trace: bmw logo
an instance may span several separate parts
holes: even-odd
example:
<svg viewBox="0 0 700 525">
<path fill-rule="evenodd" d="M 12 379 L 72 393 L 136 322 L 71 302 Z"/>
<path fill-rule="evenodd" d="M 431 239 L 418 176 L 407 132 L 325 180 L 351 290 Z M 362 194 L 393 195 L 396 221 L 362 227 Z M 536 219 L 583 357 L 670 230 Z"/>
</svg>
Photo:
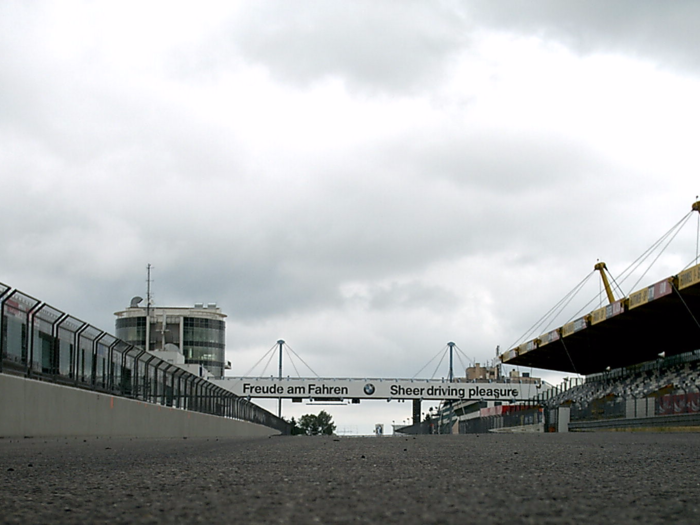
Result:
<svg viewBox="0 0 700 525">
<path fill-rule="evenodd" d="M 364 386 L 364 392 L 366 395 L 370 395 L 374 394 L 375 390 L 375 388 L 373 384 L 369 383 Z"/>
</svg>

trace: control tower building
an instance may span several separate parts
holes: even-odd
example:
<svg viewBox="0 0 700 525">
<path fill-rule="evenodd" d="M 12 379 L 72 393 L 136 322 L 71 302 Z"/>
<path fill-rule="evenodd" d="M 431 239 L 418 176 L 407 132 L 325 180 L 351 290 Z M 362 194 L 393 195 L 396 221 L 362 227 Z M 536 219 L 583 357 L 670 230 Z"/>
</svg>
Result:
<svg viewBox="0 0 700 525">
<path fill-rule="evenodd" d="M 116 312 L 116 337 L 150 352 L 155 353 L 165 360 L 188 369 L 200 369 L 199 375 L 210 375 L 214 377 L 223 377 L 225 369 L 230 367 L 225 358 L 225 316 L 215 303 L 198 303 L 191 307 L 170 307 L 140 306 L 142 299 L 137 297 L 132 300 L 130 307 L 125 310 Z M 207 370 L 209 374 L 202 374 L 201 367 Z"/>
</svg>

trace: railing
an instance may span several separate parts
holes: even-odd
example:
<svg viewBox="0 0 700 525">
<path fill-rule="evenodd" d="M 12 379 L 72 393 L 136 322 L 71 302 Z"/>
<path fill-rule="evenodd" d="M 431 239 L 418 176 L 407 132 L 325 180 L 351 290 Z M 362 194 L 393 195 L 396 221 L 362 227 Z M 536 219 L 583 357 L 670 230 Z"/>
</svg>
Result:
<svg viewBox="0 0 700 525">
<path fill-rule="evenodd" d="M 258 406 L 210 382 L 176 366 L 20 291 L 0 283 L 0 373 L 6 373 L 139 400 L 151 403 L 261 424 L 288 434 L 291 428 L 287 422 Z"/>
<path fill-rule="evenodd" d="M 664 369 L 683 364 L 690 364 L 700 361 L 700 350 L 695 350 L 667 357 L 659 357 L 659 359 L 626 367 L 589 375 L 586 379 L 587 382 L 605 381 L 615 379 L 621 379 L 630 376 L 635 376 L 647 372 L 653 372 Z"/>
<path fill-rule="evenodd" d="M 571 378 L 567 378 L 560 384 L 544 390 L 529 400 L 528 399 L 528 404 L 535 405 L 548 405 L 551 401 L 556 399 L 569 390 L 584 384 L 586 379 L 578 377 L 573 377 Z"/>
<path fill-rule="evenodd" d="M 523 427 L 532 427 L 543 423 L 543 410 L 539 407 L 523 405 L 516 408 L 518 409 L 501 414 L 489 416 L 483 416 L 459 422 L 459 434 L 482 433 L 496 431 L 500 429 Z"/>
</svg>

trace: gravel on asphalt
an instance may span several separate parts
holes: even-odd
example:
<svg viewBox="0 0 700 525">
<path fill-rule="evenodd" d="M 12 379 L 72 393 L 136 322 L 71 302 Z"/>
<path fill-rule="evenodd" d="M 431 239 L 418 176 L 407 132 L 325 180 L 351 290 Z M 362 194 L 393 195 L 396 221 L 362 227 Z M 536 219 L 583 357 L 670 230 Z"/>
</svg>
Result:
<svg viewBox="0 0 700 525">
<path fill-rule="evenodd" d="M 107 523 L 115 525 L 131 523 L 471 523 L 685 523 L 700 524 L 700 433 L 602 433 L 556 434 L 495 434 L 401 437 L 288 437 L 225 439 L 0 439 L 0 523 Z"/>
</svg>

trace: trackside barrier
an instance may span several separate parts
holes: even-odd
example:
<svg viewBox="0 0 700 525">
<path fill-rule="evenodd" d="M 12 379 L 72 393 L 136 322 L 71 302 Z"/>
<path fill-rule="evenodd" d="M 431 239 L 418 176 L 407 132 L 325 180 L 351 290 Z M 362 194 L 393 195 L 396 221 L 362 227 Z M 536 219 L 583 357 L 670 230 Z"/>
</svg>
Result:
<svg viewBox="0 0 700 525">
<path fill-rule="evenodd" d="M 247 400 L 143 350 L 7 285 L 0 282 L 0 373 L 8 374 L 174 408 L 259 424 L 287 434 L 291 431 L 289 423 Z"/>
<path fill-rule="evenodd" d="M 569 423 L 569 431 L 579 431 L 639 429 L 641 428 L 656 429 L 684 427 L 700 427 L 700 414 L 681 414 L 683 415 L 662 416 L 642 418 L 636 418 L 609 420 L 573 421 Z"/>
<path fill-rule="evenodd" d="M 530 431 L 541 431 L 543 422 L 543 411 L 541 407 L 536 407 L 524 405 L 505 405 L 482 409 L 479 417 L 471 419 L 465 420 L 459 422 L 459 434 L 480 433 L 484 433 L 498 431 L 502 431 L 506 429 L 527 429 Z"/>
</svg>

